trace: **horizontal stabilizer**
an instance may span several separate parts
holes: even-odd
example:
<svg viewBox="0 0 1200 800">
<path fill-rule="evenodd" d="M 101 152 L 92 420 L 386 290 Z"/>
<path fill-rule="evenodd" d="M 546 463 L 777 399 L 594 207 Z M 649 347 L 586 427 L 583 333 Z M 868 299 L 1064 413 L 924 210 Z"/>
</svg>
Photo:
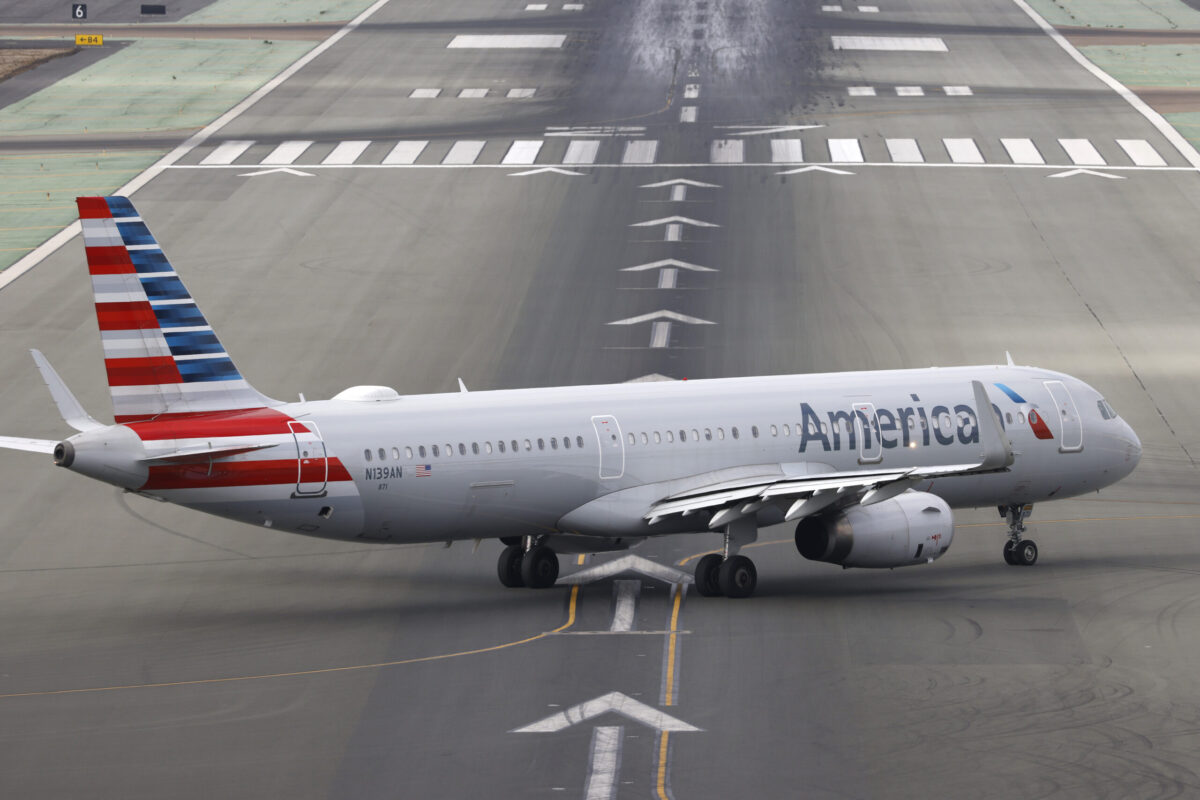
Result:
<svg viewBox="0 0 1200 800">
<path fill-rule="evenodd" d="M 80 432 L 106 427 L 90 416 L 85 410 L 40 350 L 32 349 L 31 354 L 40 373 L 49 390 L 60 413 L 67 425 Z"/>
<path fill-rule="evenodd" d="M 277 446 L 271 442 L 267 444 L 234 445 L 224 447 L 187 449 L 175 451 L 170 453 L 146 457 L 138 460 L 144 463 L 150 464 L 159 463 L 175 463 L 195 461 L 206 461 L 210 459 L 229 457 Z"/>
<path fill-rule="evenodd" d="M 53 454 L 54 450 L 58 443 L 57 441 L 17 437 L 10 437 L 0 436 L 0 448 L 12 449 L 33 452 L 48 454 Z"/>
</svg>

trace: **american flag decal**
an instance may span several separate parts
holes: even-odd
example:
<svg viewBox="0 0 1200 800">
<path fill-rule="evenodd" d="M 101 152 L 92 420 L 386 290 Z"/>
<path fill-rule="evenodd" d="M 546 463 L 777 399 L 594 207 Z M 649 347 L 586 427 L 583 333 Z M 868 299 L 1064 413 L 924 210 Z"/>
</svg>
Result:
<svg viewBox="0 0 1200 800">
<path fill-rule="evenodd" d="M 416 465 L 415 470 L 415 477 L 429 477 L 431 474 L 432 466 L 427 464 L 425 465 Z"/>
</svg>

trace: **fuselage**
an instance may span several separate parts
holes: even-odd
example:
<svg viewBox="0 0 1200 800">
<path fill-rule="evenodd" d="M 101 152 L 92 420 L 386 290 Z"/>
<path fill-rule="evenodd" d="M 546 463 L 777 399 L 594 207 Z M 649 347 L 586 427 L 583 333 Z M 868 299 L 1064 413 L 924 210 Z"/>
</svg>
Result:
<svg viewBox="0 0 1200 800">
<path fill-rule="evenodd" d="M 315 536 L 395 542 L 417 542 L 569 532 L 604 537 L 634 537 L 707 529 L 702 514 L 657 527 L 641 518 L 648 506 L 676 490 L 743 474 L 778 472 L 799 474 L 886 467 L 972 464 L 980 458 L 979 420 L 970 381 L 981 380 L 1016 457 L 1008 471 L 925 481 L 917 489 L 938 495 L 953 507 L 1024 504 L 1097 490 L 1126 476 L 1137 464 L 1141 450 L 1137 437 L 1091 386 L 1064 374 L 1026 367 L 987 366 L 659 382 L 406 396 L 379 389 L 349 390 L 336 398 L 244 412 L 132 423 L 146 457 L 203 448 L 251 446 L 259 449 L 216 458 L 149 462 L 144 470 L 109 482 L 221 516 Z M 762 525 L 781 520 L 780 510 L 768 506 L 759 514 Z"/>
</svg>

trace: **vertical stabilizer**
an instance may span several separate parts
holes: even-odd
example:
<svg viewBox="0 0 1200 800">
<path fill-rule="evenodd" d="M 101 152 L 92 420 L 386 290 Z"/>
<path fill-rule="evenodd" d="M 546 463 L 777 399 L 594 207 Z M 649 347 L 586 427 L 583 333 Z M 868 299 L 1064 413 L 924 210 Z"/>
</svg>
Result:
<svg viewBox="0 0 1200 800">
<path fill-rule="evenodd" d="M 138 213 L 126 197 L 86 197 L 77 198 L 89 271 L 92 279 L 98 320 L 115 417 L 120 424 L 171 415 L 261 408 L 280 404 L 258 393 L 241 375 Z"/>
</svg>

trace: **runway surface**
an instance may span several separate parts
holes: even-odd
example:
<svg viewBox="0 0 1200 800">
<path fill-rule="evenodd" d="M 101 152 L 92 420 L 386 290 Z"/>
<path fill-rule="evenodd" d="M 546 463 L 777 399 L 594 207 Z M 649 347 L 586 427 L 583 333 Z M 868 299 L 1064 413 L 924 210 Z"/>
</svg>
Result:
<svg viewBox="0 0 1200 800">
<path fill-rule="evenodd" d="M 635 571 L 538 592 L 501 589 L 494 574 L 498 545 L 389 547 L 310 540 L 209 519 L 83 481 L 28 453 L 0 457 L 0 788 L 3 796 L 342 797 L 1188 797 L 1200 791 L 1200 559 L 1196 468 L 1200 439 L 1195 410 L 1200 184 L 1181 153 L 1148 120 L 1082 68 L 1008 0 L 821 10 L 788 2 L 586 2 L 582 11 L 470 0 L 386 4 L 356 30 L 135 194 L 135 202 L 247 377 L 272 397 L 327 397 L 352 384 L 386 384 L 408 393 L 563 384 L 998 362 L 1005 358 L 1067 371 L 1098 387 L 1141 436 L 1146 455 L 1132 477 L 1098 495 L 1036 507 L 1031 523 L 1043 557 L 1034 569 L 1006 568 L 996 510 L 961 511 L 953 549 L 933 566 L 890 572 L 847 572 L 801 559 L 786 526 L 765 530 L 753 550 L 760 586 L 753 600 L 708 599 Z M 94 415 L 110 411 L 81 245 L 72 242 L 0 293 L 0 433 L 55 438 L 65 434 L 26 350 L 40 347 Z M 553 733 L 512 731 L 615 691 L 637 701 Z M 715 536 L 651 541 L 634 554 L 686 572 Z M 447 48 L 457 35 L 563 35 L 561 48 Z M 834 50 L 831 36 L 940 39 L 946 50 Z M 562 560 L 564 574 L 614 561 L 621 554 Z M 671 258 L 689 265 L 624 270 Z"/>
</svg>

